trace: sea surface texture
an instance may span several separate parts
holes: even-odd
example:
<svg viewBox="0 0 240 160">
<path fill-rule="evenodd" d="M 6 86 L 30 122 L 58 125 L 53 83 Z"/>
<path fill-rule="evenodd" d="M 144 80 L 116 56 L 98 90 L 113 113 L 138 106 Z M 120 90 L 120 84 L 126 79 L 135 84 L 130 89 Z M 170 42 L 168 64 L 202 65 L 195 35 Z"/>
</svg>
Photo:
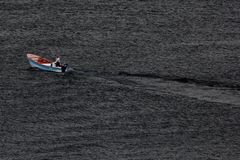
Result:
<svg viewBox="0 0 240 160">
<path fill-rule="evenodd" d="M 0 7 L 0 160 L 240 160 L 240 1 L 236 0 L 227 1 L 213 0 L 206 1 L 200 0 L 173 1 L 161 0 L 118 0 L 114 1 L 106 0 L 0 0 Z M 63 63 L 68 63 L 72 71 L 64 74 L 45 72 L 31 68 L 26 57 L 26 53 L 34 53 L 53 60 L 59 54 Z"/>
</svg>

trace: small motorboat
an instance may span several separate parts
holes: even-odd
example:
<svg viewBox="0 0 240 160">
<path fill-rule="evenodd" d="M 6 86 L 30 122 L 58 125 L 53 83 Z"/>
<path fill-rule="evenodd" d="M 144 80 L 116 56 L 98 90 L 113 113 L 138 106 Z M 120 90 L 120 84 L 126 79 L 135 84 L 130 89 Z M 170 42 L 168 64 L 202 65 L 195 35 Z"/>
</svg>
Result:
<svg viewBox="0 0 240 160">
<path fill-rule="evenodd" d="M 31 54 L 27 54 L 27 57 L 31 66 L 35 68 L 36 68 L 46 71 L 57 72 L 61 73 L 62 71 L 63 73 L 68 71 L 68 64 L 60 65 L 61 66 L 56 66 L 54 62 L 45 58 L 41 57 L 37 55 Z"/>
</svg>

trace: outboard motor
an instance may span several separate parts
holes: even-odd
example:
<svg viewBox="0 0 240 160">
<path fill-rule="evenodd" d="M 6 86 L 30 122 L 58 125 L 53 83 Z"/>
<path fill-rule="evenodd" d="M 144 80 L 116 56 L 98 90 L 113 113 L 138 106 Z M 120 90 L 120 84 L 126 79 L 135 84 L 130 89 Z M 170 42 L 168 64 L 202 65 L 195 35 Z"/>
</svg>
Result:
<svg viewBox="0 0 240 160">
<path fill-rule="evenodd" d="M 64 73 L 66 70 L 68 66 L 68 64 L 64 64 L 61 68 L 62 72 Z"/>
</svg>

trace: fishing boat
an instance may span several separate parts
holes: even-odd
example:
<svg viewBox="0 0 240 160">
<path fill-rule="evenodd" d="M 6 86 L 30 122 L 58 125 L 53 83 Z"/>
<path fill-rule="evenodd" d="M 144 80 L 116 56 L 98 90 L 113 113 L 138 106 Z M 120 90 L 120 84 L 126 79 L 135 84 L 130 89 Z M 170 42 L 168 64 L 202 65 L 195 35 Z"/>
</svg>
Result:
<svg viewBox="0 0 240 160">
<path fill-rule="evenodd" d="M 60 65 L 61 66 L 56 66 L 54 62 L 52 61 L 37 55 L 33 54 L 27 54 L 27 57 L 31 66 L 34 68 L 36 68 L 46 71 L 56 72 L 60 73 L 63 72 L 67 72 L 68 70 L 68 64 Z"/>
</svg>

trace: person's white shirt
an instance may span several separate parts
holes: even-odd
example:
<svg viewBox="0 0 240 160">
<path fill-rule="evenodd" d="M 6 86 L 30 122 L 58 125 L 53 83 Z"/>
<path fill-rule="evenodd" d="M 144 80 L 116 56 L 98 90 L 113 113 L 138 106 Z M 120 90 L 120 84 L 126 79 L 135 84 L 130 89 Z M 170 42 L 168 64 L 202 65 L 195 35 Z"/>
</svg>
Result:
<svg viewBox="0 0 240 160">
<path fill-rule="evenodd" d="M 60 64 L 60 59 L 61 58 L 57 57 L 55 63 L 59 62 Z"/>
<path fill-rule="evenodd" d="M 53 67 L 57 67 L 56 64 L 58 61 L 60 64 L 60 58 L 58 56 L 55 61 L 56 62 L 54 62 L 50 65 Z"/>
</svg>

